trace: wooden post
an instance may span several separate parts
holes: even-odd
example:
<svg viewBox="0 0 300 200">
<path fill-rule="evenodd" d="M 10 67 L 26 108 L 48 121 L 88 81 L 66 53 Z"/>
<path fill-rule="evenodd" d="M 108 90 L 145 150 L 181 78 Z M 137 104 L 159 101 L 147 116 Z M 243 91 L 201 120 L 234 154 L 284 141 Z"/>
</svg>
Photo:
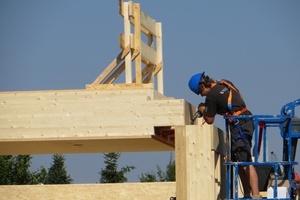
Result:
<svg viewBox="0 0 300 200">
<path fill-rule="evenodd" d="M 135 63 L 136 75 L 135 73 L 136 79 L 136 83 L 142 83 L 142 65 L 140 47 L 141 38 L 140 17 L 140 4 L 138 3 L 134 3 L 134 26 L 134 49 L 137 54 L 136 58 L 135 59 Z"/>
<path fill-rule="evenodd" d="M 131 33 L 130 28 L 131 26 L 129 18 L 129 9 L 131 6 L 132 2 L 131 1 L 129 2 L 124 2 L 124 7 L 123 5 L 124 13 L 124 40 L 125 46 L 126 48 L 129 44 L 130 46 L 130 35 Z M 126 55 L 124 61 L 125 59 L 125 82 L 128 83 L 132 83 L 132 74 L 131 57 L 131 53 L 130 53 Z"/>
<path fill-rule="evenodd" d="M 162 94 L 164 93 L 163 86 L 164 88 L 163 81 L 163 64 L 162 51 L 163 53 L 162 44 L 162 25 L 161 23 L 157 23 L 157 29 L 158 34 L 156 38 L 157 50 L 157 57 L 158 63 L 159 63 L 157 67 L 161 69 L 160 70 L 157 75 L 157 90 Z"/>
<path fill-rule="evenodd" d="M 225 176 L 225 167 L 222 166 L 222 159 L 225 155 L 224 140 L 223 133 L 215 127 L 211 125 L 189 125 L 187 126 L 181 126 L 175 127 L 175 143 L 176 165 L 176 200 L 183 200 L 208 199 L 214 200 L 221 199 L 225 193 L 225 181 L 221 183 L 221 178 Z"/>
</svg>

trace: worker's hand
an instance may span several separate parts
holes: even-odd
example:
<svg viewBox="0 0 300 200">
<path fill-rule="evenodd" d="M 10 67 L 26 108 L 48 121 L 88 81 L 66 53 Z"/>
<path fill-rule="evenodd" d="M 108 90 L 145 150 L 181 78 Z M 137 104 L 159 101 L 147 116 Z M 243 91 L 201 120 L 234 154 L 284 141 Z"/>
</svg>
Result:
<svg viewBox="0 0 300 200">
<path fill-rule="evenodd" d="M 203 116 L 203 114 L 205 110 L 205 106 L 206 108 L 205 103 L 200 103 L 198 106 L 198 110 Z"/>
</svg>

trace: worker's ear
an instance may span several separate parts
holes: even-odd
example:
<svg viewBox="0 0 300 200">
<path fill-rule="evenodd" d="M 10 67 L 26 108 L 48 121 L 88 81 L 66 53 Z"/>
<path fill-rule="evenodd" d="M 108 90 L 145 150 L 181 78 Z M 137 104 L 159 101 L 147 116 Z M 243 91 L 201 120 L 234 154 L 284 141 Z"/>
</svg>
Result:
<svg viewBox="0 0 300 200">
<path fill-rule="evenodd" d="M 201 90 L 204 90 L 206 88 L 205 84 L 201 84 Z"/>
</svg>

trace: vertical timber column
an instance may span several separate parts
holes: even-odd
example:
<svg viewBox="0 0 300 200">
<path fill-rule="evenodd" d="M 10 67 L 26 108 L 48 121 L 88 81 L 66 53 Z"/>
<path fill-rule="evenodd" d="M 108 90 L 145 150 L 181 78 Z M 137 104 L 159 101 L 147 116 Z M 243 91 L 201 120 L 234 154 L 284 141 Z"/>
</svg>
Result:
<svg viewBox="0 0 300 200">
<path fill-rule="evenodd" d="M 157 29 L 158 34 L 156 38 L 157 55 L 158 63 L 159 63 L 157 67 L 161 69 L 160 70 L 157 75 L 157 90 L 162 94 L 164 94 L 163 77 L 163 57 L 162 38 L 162 24 L 160 23 L 156 23 Z"/>
<path fill-rule="evenodd" d="M 131 8 L 132 4 L 131 0 L 130 2 L 123 2 L 123 6 L 121 7 L 125 10 L 123 12 L 124 14 L 124 44 L 125 48 L 130 44 L 131 26 L 129 18 L 129 8 Z M 131 53 L 128 53 L 125 58 L 125 79 L 126 83 L 132 83 L 132 78 Z"/>
<path fill-rule="evenodd" d="M 179 200 L 197 200 L 196 199 L 219 200 L 223 194 L 221 194 L 221 172 L 224 167 L 221 165 L 218 154 L 216 150 L 218 148 L 219 144 L 219 133 L 217 128 L 211 125 L 188 125 L 186 126 L 175 126 L 175 131 L 176 176 L 176 199 Z"/>
<path fill-rule="evenodd" d="M 142 69 L 141 50 L 140 46 L 141 38 L 141 31 L 140 12 L 140 4 L 138 3 L 134 3 L 134 25 L 134 49 L 135 53 L 137 53 L 135 60 L 135 64 L 136 74 L 135 72 L 136 79 L 136 83 L 142 83 Z"/>
</svg>

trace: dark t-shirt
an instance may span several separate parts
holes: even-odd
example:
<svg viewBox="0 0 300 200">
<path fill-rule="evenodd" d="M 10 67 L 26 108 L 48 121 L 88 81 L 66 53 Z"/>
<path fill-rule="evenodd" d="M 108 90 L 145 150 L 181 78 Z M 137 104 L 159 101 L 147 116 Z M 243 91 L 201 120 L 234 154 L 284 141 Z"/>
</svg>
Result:
<svg viewBox="0 0 300 200">
<path fill-rule="evenodd" d="M 222 115 L 229 111 L 228 108 L 228 100 L 229 90 L 227 86 L 222 84 L 218 84 L 211 88 L 211 89 L 207 95 L 206 98 L 205 102 L 206 108 L 205 115 L 209 117 L 213 117 L 217 114 Z M 232 89 L 232 110 L 235 111 L 239 110 L 247 106 L 238 92 Z M 229 83 L 233 85 L 231 82 L 226 80 Z"/>
<path fill-rule="evenodd" d="M 209 92 L 206 97 L 205 104 L 206 106 L 205 115 L 209 117 L 213 117 L 217 114 L 222 115 L 229 111 L 228 106 L 228 100 L 229 90 L 232 90 L 232 110 L 235 111 L 242 110 L 240 109 L 247 107 L 244 101 L 239 93 L 233 89 L 229 89 L 225 84 L 218 84 L 211 88 Z M 230 131 L 232 135 L 232 139 L 235 139 L 241 132 L 250 136 L 249 140 L 239 139 L 235 142 L 232 141 L 232 157 L 233 161 L 247 162 L 251 162 L 251 141 L 254 129 L 254 124 L 252 118 L 246 118 L 244 119 L 239 119 L 239 125 L 232 123 L 230 125 Z M 246 111 L 241 115 L 252 115 L 251 111 Z M 230 81 L 226 80 L 226 81 L 235 87 Z"/>
</svg>

